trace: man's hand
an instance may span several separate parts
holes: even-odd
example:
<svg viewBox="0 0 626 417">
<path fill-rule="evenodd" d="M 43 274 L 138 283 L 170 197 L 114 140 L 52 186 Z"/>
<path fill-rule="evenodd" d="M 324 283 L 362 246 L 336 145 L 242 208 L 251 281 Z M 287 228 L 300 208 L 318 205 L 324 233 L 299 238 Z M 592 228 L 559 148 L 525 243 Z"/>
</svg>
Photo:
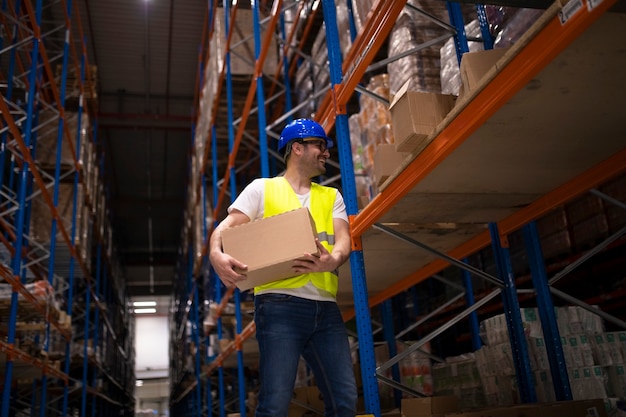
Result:
<svg viewBox="0 0 626 417">
<path fill-rule="evenodd" d="M 213 251 L 210 255 L 210 262 L 221 280 L 229 288 L 236 286 L 236 282 L 246 279 L 245 271 L 247 271 L 248 266 L 242 263 L 231 256 L 220 251 Z M 244 272 L 242 273 L 236 272 L 238 270 Z"/>
<path fill-rule="evenodd" d="M 224 229 L 249 222 L 251 220 L 244 214 L 237 210 L 232 210 L 230 214 L 218 225 L 211 235 L 210 240 L 210 262 L 221 280 L 227 287 L 234 287 L 236 282 L 247 278 L 245 273 L 249 267 L 222 251 L 221 234 Z"/>
<path fill-rule="evenodd" d="M 319 251 L 319 256 L 310 253 L 306 253 L 300 258 L 294 260 L 293 267 L 294 272 L 301 274 L 315 272 L 330 272 L 336 270 L 341 264 L 340 260 L 336 259 L 316 238 L 316 245 Z"/>
</svg>

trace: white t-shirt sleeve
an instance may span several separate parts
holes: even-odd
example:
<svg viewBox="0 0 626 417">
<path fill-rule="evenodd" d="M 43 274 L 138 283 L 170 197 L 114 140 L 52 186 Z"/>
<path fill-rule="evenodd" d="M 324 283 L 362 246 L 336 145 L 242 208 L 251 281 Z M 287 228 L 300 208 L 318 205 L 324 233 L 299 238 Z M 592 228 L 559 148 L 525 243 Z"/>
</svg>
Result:
<svg viewBox="0 0 626 417">
<path fill-rule="evenodd" d="M 264 204 L 264 178 L 259 178 L 252 181 L 249 185 L 245 187 L 233 203 L 228 208 L 228 214 L 234 209 L 236 209 L 240 211 L 250 218 L 251 221 L 257 220 L 263 218 Z"/>
<path fill-rule="evenodd" d="M 338 191 L 337 191 L 334 204 L 333 211 L 333 218 L 343 219 L 347 224 L 348 223 L 348 219 L 344 200 L 342 194 Z"/>
</svg>

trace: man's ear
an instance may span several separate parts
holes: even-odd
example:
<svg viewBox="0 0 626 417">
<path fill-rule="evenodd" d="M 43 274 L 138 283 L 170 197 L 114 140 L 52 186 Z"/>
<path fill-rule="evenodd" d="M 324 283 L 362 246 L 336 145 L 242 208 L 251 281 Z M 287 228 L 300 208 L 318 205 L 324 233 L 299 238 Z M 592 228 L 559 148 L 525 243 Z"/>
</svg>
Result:
<svg viewBox="0 0 626 417">
<path fill-rule="evenodd" d="M 303 154 L 304 146 L 302 143 L 298 142 L 294 142 L 293 144 L 292 142 L 292 153 L 296 153 L 299 155 Z"/>
</svg>

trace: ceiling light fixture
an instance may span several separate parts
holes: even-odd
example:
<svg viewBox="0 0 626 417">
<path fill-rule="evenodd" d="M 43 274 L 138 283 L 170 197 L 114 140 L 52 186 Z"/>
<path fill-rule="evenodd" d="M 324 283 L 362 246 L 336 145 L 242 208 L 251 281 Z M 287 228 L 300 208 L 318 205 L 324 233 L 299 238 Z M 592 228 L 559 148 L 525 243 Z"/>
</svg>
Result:
<svg viewBox="0 0 626 417">
<path fill-rule="evenodd" d="M 133 302 L 133 304 L 134 307 L 155 307 L 157 304 L 157 302 L 155 301 L 137 301 Z"/>
<path fill-rule="evenodd" d="M 134 309 L 134 313 L 137 314 L 147 314 L 156 313 L 156 308 L 141 308 L 139 309 Z"/>
</svg>

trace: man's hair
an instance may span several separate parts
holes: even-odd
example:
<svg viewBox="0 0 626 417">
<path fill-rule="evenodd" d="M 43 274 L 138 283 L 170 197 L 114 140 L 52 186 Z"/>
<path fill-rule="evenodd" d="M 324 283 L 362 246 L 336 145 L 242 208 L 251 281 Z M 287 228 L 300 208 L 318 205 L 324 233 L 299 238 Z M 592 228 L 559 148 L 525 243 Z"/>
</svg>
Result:
<svg viewBox="0 0 626 417">
<path fill-rule="evenodd" d="M 285 146 L 285 150 L 283 156 L 283 160 L 285 164 L 286 164 L 289 157 L 291 153 L 292 148 L 294 143 L 299 142 L 296 140 L 295 140 L 288 142 Z"/>
</svg>

